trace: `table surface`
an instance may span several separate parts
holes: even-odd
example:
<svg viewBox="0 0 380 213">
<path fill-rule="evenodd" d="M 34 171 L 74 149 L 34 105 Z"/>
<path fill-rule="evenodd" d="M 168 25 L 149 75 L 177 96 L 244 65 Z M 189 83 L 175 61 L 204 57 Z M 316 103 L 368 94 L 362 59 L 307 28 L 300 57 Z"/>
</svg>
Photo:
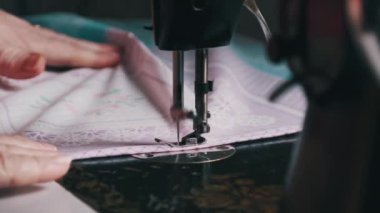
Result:
<svg viewBox="0 0 380 213">
<path fill-rule="evenodd" d="M 69 173 L 59 183 L 99 212 L 241 212 L 276 212 L 283 193 L 283 186 L 292 146 L 298 135 L 291 135 L 277 138 L 247 142 L 235 146 L 237 151 L 235 155 L 227 159 L 212 163 L 190 165 L 168 164 L 139 160 L 129 156 L 74 161 Z M 144 25 L 150 25 L 148 20 L 137 20 L 125 22 L 112 20 L 107 20 L 102 23 L 89 20 L 70 14 L 50 14 L 41 16 L 27 17 L 35 24 L 49 27 L 72 36 L 97 41 L 102 41 L 104 32 L 110 25 L 134 32 L 150 48 L 153 44 L 151 32 L 144 30 Z M 253 66 L 264 71 L 283 78 L 287 78 L 289 74 L 286 65 L 274 66 L 266 60 L 264 45 L 256 41 L 252 41 L 240 36 L 235 36 L 232 45 L 237 54 Z"/>
<path fill-rule="evenodd" d="M 244 143 L 235 146 L 237 151 L 235 155 L 227 159 L 211 163 L 187 165 L 175 164 L 167 164 L 141 160 L 128 156 L 74 161 L 73 165 L 68 174 L 60 182 L 63 186 L 99 212 L 266 212 L 276 212 L 283 193 L 283 186 L 292 146 L 297 135 L 291 135 L 283 137 Z"/>
</svg>

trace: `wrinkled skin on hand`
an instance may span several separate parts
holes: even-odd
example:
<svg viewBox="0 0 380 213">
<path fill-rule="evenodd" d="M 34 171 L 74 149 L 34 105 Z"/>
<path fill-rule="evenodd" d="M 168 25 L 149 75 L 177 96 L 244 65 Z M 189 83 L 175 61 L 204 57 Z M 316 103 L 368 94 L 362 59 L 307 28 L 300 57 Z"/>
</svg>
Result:
<svg viewBox="0 0 380 213">
<path fill-rule="evenodd" d="M 105 44 L 97 44 L 90 42 L 76 39 L 41 28 L 33 26 L 22 20 L 5 12 L 0 10 L 0 76 L 16 79 L 27 79 L 37 76 L 45 70 L 46 65 L 69 67 L 84 67 L 101 68 L 116 65 L 120 58 L 117 47 Z M 14 135 L 10 136 L 0 136 L 0 188 L 20 186 L 55 180 L 63 176 L 68 170 L 70 165 L 71 159 L 60 154 L 54 146 L 31 141 L 23 137 Z"/>
<path fill-rule="evenodd" d="M 25 79 L 34 77 L 44 71 L 46 65 L 70 67 L 85 67 L 100 68 L 114 65 L 118 63 L 120 58 L 117 47 L 105 44 L 98 44 L 87 41 L 71 38 L 40 27 L 35 27 L 27 22 L 0 10 L 0 75 L 11 78 L 18 79 Z"/>
<path fill-rule="evenodd" d="M 68 171 L 71 160 L 69 157 L 60 155 L 56 147 L 48 144 L 44 144 L 32 141 L 20 136 L 14 135 L 8 136 L 0 136 L 0 188 L 14 187 L 27 185 L 35 183 L 51 181 L 60 178 Z"/>
</svg>

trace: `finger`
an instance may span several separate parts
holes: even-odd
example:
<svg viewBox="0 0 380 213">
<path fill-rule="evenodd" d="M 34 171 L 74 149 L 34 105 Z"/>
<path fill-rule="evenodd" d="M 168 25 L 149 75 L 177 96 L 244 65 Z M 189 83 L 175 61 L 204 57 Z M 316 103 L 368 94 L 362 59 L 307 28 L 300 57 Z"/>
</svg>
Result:
<svg viewBox="0 0 380 213">
<path fill-rule="evenodd" d="M 31 53 L 27 51 L 20 48 L 12 47 L 8 47 L 0 49 L 0 75 L 11 78 L 18 79 L 26 79 L 34 77 L 44 71 L 45 65 L 45 60 L 41 54 L 35 53 Z"/>
<path fill-rule="evenodd" d="M 57 151 L 57 148 L 54 146 L 50 144 L 45 143 L 41 143 L 33 141 L 30 140 L 22 136 L 18 135 L 2 135 L 4 136 L 0 136 L 0 145 L 9 145 L 16 146 L 29 149 L 45 150 L 50 151 Z"/>
<path fill-rule="evenodd" d="M 118 53 L 120 50 L 120 48 L 114 45 L 108 44 L 100 44 L 84 40 L 72 38 L 67 36 L 61 35 L 57 35 L 57 41 L 61 42 L 64 44 L 71 45 L 69 46 L 77 47 L 91 51 L 97 52 L 100 53 L 109 53 L 113 52 L 114 53 Z"/>
<path fill-rule="evenodd" d="M 93 51 L 77 46 L 70 44 L 59 42 L 53 39 L 49 43 L 41 42 L 34 44 L 33 49 L 39 52 L 45 56 L 47 61 L 47 64 L 53 66 L 60 66 L 83 67 L 102 68 L 116 65 L 119 62 L 120 58 L 119 54 L 115 52 L 99 52 Z"/>
<path fill-rule="evenodd" d="M 71 162 L 71 158 L 64 156 L 57 156 L 51 157 L 41 156 L 37 156 L 17 155 L 5 153 L 0 153 L 0 188 L 11 187 L 27 185 L 35 183 L 44 182 L 55 180 L 63 176 L 68 170 Z"/>
<path fill-rule="evenodd" d="M 12 145 L 4 144 L 0 144 L 0 152 L 3 153 L 13 154 L 17 155 L 34 156 L 57 156 L 59 153 L 57 151 L 38 149 L 33 149 L 22 147 Z"/>
<path fill-rule="evenodd" d="M 99 53 L 114 53 L 118 54 L 120 51 L 120 47 L 114 46 L 116 45 L 106 44 L 99 44 L 82 40 L 78 40 L 70 38 L 68 39 L 71 39 L 67 41 L 67 43 L 73 46 L 76 46 L 85 49 L 93 51 Z"/>
<path fill-rule="evenodd" d="M 56 45 L 63 51 L 55 52 L 57 53 L 47 55 L 47 64 L 54 66 L 61 66 L 82 67 L 101 68 L 113 66 L 119 62 L 120 58 L 119 54 L 113 52 L 107 53 L 103 53 L 95 52 L 84 49 L 77 47 L 71 47 Z"/>
<path fill-rule="evenodd" d="M 70 37 L 63 34 L 57 33 L 53 31 L 43 28 L 39 28 L 38 31 L 41 37 L 45 37 L 49 38 L 49 40 L 60 43 L 63 45 L 69 45 L 75 47 L 86 49 L 90 51 L 99 52 L 112 52 L 116 53 L 119 52 L 120 48 L 114 45 L 108 44 L 100 44 L 80 39 Z"/>
<path fill-rule="evenodd" d="M 113 66 L 117 64 L 120 59 L 119 48 L 115 46 L 105 44 L 101 45 L 94 43 L 77 39 L 74 39 L 61 34 L 56 33 L 45 29 L 41 29 L 37 31 L 41 38 L 45 38 L 39 40 L 32 45 L 34 50 L 41 53 L 46 57 L 48 65 L 55 66 L 87 67 L 98 68 Z M 48 43 L 46 42 L 48 39 Z"/>
<path fill-rule="evenodd" d="M 18 17 L 8 13 L 2 10 L 0 10 L 0 18 L 3 24 L 12 23 L 13 26 L 22 27 L 26 27 L 30 26 L 30 24 L 24 20 L 19 18 Z"/>
</svg>

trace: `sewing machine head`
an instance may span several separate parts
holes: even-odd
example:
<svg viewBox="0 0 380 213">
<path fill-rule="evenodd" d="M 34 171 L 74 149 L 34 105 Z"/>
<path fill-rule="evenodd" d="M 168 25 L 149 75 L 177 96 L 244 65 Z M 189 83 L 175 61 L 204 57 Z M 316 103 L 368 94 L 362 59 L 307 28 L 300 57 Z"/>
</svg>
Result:
<svg viewBox="0 0 380 213">
<path fill-rule="evenodd" d="M 210 116 L 207 105 L 207 95 L 212 89 L 212 82 L 208 80 L 208 48 L 228 45 L 231 39 L 241 8 L 244 0 L 153 0 L 153 23 L 155 39 L 156 44 L 160 49 L 174 51 L 173 56 L 173 105 L 171 112 L 173 119 L 177 121 L 177 132 L 180 119 L 187 118 L 193 119 L 193 126 L 194 132 L 180 139 L 178 134 L 178 141 L 182 145 L 203 143 L 206 140 L 200 135 L 211 131 L 207 121 Z M 196 112 L 187 112 L 183 106 L 183 86 L 184 50 L 195 50 L 195 106 Z"/>
<path fill-rule="evenodd" d="M 239 15 L 243 0 L 180 0 L 153 0 L 153 16 L 155 40 L 158 47 L 163 50 L 181 51 L 190 50 L 202 49 L 221 46 L 229 44 Z"/>
</svg>

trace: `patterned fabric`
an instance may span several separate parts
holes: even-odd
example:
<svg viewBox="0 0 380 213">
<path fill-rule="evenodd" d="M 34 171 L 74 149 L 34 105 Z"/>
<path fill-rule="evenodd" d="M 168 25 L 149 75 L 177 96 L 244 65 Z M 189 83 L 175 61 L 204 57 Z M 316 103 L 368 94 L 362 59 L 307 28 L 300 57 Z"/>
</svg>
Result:
<svg viewBox="0 0 380 213">
<path fill-rule="evenodd" d="M 34 140 L 57 145 L 61 151 L 77 159 L 131 154 L 176 151 L 180 149 L 194 149 L 194 147 L 180 148 L 173 148 L 163 144 L 156 144 L 154 137 L 170 141 L 176 141 L 175 127 L 168 119 L 168 114 L 171 103 L 171 54 L 154 49 L 154 54 L 132 34 L 112 29 L 107 34 L 109 41 L 124 45 L 123 65 L 100 70 L 88 69 L 77 69 L 62 73 L 46 72 L 35 79 L 20 81 L 1 78 L 0 103 L 0 134 L 20 133 Z M 282 81 L 278 78 L 259 71 L 239 59 L 230 47 L 211 49 L 210 54 L 210 79 L 214 81 L 214 91 L 210 95 L 209 102 L 211 132 L 205 136 L 208 142 L 195 148 L 210 147 L 225 144 L 284 135 L 300 131 L 304 113 L 305 103 L 302 92 L 296 88 L 281 98 L 278 103 L 270 103 L 266 99 L 275 85 Z M 186 86 L 185 91 L 186 105 L 188 109 L 193 109 L 194 98 L 193 85 L 194 74 L 193 69 L 194 65 L 193 54 L 187 54 L 185 72 Z M 191 132 L 192 124 L 189 120 L 182 123 L 181 136 Z"/>
</svg>

